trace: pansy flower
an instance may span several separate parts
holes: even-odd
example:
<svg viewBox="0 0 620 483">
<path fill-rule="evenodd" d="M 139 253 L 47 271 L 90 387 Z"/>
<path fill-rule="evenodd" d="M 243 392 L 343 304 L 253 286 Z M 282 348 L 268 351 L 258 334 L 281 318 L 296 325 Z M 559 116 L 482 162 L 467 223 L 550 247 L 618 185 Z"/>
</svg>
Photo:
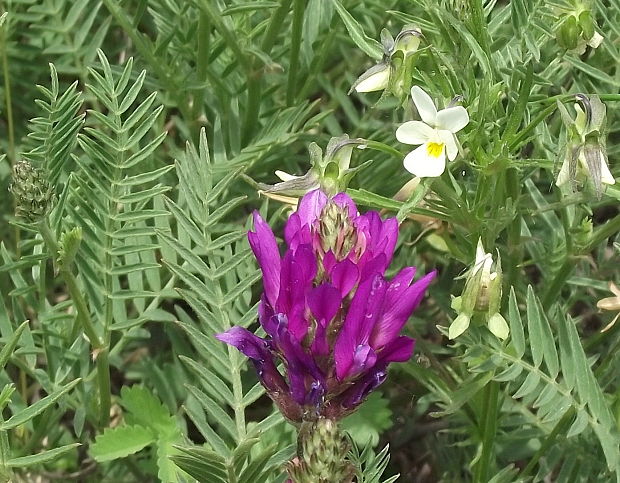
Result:
<svg viewBox="0 0 620 483">
<path fill-rule="evenodd" d="M 411 90 L 412 99 L 422 120 L 409 121 L 399 126 L 396 132 L 396 138 L 402 143 L 420 146 L 408 154 L 404 160 L 404 167 L 411 173 L 418 177 L 438 177 L 444 172 L 446 165 L 446 157 L 452 162 L 458 154 L 458 148 L 455 135 L 469 123 L 469 117 L 465 108 L 461 106 L 453 106 L 438 111 L 431 97 L 418 86 L 414 86 Z"/>
</svg>

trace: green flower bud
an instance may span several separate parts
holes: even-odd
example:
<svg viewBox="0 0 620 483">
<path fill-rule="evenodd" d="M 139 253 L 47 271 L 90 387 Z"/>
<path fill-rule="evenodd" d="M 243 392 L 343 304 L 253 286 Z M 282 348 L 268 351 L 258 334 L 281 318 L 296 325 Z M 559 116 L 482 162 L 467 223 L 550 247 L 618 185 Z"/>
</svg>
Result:
<svg viewBox="0 0 620 483">
<path fill-rule="evenodd" d="M 594 36 L 595 32 L 595 24 L 592 15 L 591 11 L 585 10 L 580 13 L 578 19 L 578 23 L 581 28 L 584 39 L 588 41 Z"/>
<path fill-rule="evenodd" d="M 76 227 L 68 231 L 61 234 L 58 245 L 58 265 L 60 269 L 68 269 L 73 262 L 77 253 L 80 244 L 82 239 L 82 230 L 80 227 Z"/>
<path fill-rule="evenodd" d="M 321 418 L 315 421 L 303 423 L 298 436 L 298 456 L 287 464 L 287 470 L 292 480 L 296 483 L 330 483 L 335 482 L 348 483 L 352 482 L 355 471 L 353 466 L 347 459 L 350 444 L 344 433 L 340 429 L 337 423 L 329 419 Z"/>
<path fill-rule="evenodd" d="M 565 18 L 557 29 L 556 32 L 556 39 L 559 45 L 565 49 L 572 50 L 576 48 L 581 37 L 581 29 L 577 21 L 577 19 L 574 15 L 570 14 L 565 16 Z"/>
<path fill-rule="evenodd" d="M 28 222 L 36 222 L 48 215 L 52 208 L 55 200 L 53 189 L 47 180 L 43 171 L 35 167 L 27 161 L 19 161 L 14 165 L 13 172 L 13 180 L 8 190 L 15 196 L 15 215 L 26 220 Z"/>
</svg>

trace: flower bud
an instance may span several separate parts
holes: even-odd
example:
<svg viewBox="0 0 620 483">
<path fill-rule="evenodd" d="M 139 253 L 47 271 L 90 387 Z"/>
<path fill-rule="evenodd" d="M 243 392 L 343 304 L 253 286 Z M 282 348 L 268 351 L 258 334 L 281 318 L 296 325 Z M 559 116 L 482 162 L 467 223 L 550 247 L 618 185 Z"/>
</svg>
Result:
<svg viewBox="0 0 620 483">
<path fill-rule="evenodd" d="M 329 419 L 320 418 L 315 421 L 303 423 L 298 435 L 298 456 L 288 463 L 287 469 L 292 480 L 296 483 L 326 483 L 337 482 L 348 483 L 352 481 L 354 474 L 354 467 L 347 459 L 350 444 L 344 433 L 340 429 L 337 423 Z"/>
<path fill-rule="evenodd" d="M 34 167 L 29 161 L 19 161 L 14 165 L 13 172 L 13 180 L 8 190 L 14 195 L 16 208 L 15 215 L 29 222 L 36 222 L 48 215 L 52 208 L 55 200 L 53 189 L 47 180 L 43 171 Z"/>
<path fill-rule="evenodd" d="M 405 56 L 413 54 L 418 50 L 421 40 L 422 34 L 419 28 L 412 26 L 405 26 L 397 36 L 395 42 L 394 51 L 399 51 L 403 52 Z"/>
<path fill-rule="evenodd" d="M 454 299 L 452 306 L 459 314 L 449 327 L 449 338 L 453 339 L 459 336 L 468 328 L 473 317 L 481 318 L 486 321 L 490 331 L 499 338 L 504 339 L 508 334 L 508 326 L 503 318 L 499 313 L 502 291 L 502 277 L 501 260 L 494 261 L 491 254 L 485 252 L 480 239 L 477 246 L 475 262 L 467 278 L 462 296 Z"/>
<path fill-rule="evenodd" d="M 576 48 L 580 39 L 581 31 L 580 27 L 575 16 L 571 14 L 565 15 L 566 16 L 556 31 L 556 40 L 561 47 L 571 51 Z"/>
</svg>

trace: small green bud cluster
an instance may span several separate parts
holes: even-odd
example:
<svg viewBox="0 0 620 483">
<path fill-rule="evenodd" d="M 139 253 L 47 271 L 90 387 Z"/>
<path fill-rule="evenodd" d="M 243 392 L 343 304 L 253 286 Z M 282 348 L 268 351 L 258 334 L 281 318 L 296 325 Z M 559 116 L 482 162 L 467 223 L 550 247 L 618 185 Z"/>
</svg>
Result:
<svg viewBox="0 0 620 483">
<path fill-rule="evenodd" d="M 556 40 L 561 47 L 570 50 L 576 50 L 581 51 L 585 50 L 585 44 L 595 49 L 603 39 L 596 29 L 596 23 L 590 9 L 574 9 L 576 10 L 567 12 L 561 15 L 559 24 L 555 30 Z"/>
<path fill-rule="evenodd" d="M 48 215 L 52 208 L 55 201 L 55 197 L 54 192 L 43 171 L 35 167 L 29 161 L 18 161 L 13 168 L 13 179 L 9 189 L 15 199 L 15 215 L 20 218 L 32 223 L 36 222 Z"/>
<path fill-rule="evenodd" d="M 298 456 L 287 464 L 287 469 L 291 479 L 295 483 L 349 483 L 353 481 L 355 471 L 353 465 L 346 459 L 350 446 L 349 441 L 336 422 L 326 418 L 320 418 L 315 421 L 303 423 L 299 432 L 298 443 Z"/>
<path fill-rule="evenodd" d="M 485 252 L 480 239 L 477 246 L 475 262 L 467 278 L 464 290 L 461 296 L 453 300 L 452 307 L 459 313 L 449 328 L 449 338 L 454 339 L 466 331 L 474 317 L 486 322 L 489 329 L 494 335 L 501 339 L 507 338 L 509 331 L 508 325 L 503 317 L 499 312 L 502 292 L 502 275 L 501 262 L 499 258 L 495 265 L 491 254 Z"/>
</svg>

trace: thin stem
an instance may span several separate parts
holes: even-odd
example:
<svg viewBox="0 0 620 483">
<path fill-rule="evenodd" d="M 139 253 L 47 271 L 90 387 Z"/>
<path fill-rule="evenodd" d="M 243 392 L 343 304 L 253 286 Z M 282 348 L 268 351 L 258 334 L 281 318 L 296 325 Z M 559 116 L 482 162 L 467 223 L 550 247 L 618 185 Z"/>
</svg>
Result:
<svg viewBox="0 0 620 483">
<path fill-rule="evenodd" d="M 494 453 L 494 443 L 497 430 L 499 389 L 499 383 L 495 381 L 491 381 L 485 388 L 485 400 L 483 406 L 483 424 L 482 431 L 483 435 L 482 446 L 482 452 L 474 473 L 474 482 L 485 483 L 488 481 L 488 476 Z"/>
<path fill-rule="evenodd" d="M 205 82 L 207 78 L 207 73 L 209 65 L 210 35 L 211 24 L 207 15 L 201 11 L 199 16 L 198 27 L 198 31 L 196 63 L 196 76 L 199 82 Z M 193 111 L 193 116 L 192 120 L 195 124 L 195 136 L 197 140 L 202 125 L 202 121 L 201 117 L 204 111 L 204 99 L 205 89 L 199 89 L 195 94 L 192 107 Z"/>
<path fill-rule="evenodd" d="M 616 216 L 595 230 L 590 241 L 585 250 L 586 252 L 590 251 L 595 248 L 599 244 L 620 231 L 620 215 L 616 215 Z"/>
<path fill-rule="evenodd" d="M 520 474 L 520 477 L 524 478 L 530 474 L 542 456 L 547 453 L 549 449 L 555 442 L 558 436 L 566 431 L 571 423 L 575 413 L 575 410 L 572 406 L 562 417 L 545 440 L 539 449 L 534 455 L 527 465 Z"/>
<path fill-rule="evenodd" d="M 250 68 L 247 74 L 247 100 L 245 113 L 242 144 L 248 145 L 257 129 L 260 111 L 263 68 L 257 69 L 257 61 L 253 59 L 250 64 Z M 290 6 L 291 0 L 282 0 L 280 5 L 272 17 L 261 44 L 262 53 L 269 54 L 282 27 Z"/>
<path fill-rule="evenodd" d="M 542 299 L 542 303 L 543 307 L 549 307 L 554 302 L 575 268 L 575 264 L 571 257 L 568 257 L 556 274 L 544 295 Z"/>
<path fill-rule="evenodd" d="M 287 106 L 291 106 L 295 100 L 297 72 L 299 68 L 299 56 L 301 43 L 302 33 L 303 18 L 305 3 L 303 0 L 295 0 L 293 6 L 293 19 L 291 37 L 291 54 L 289 68 L 287 87 L 287 93 L 286 97 L 287 101 Z"/>
<path fill-rule="evenodd" d="M 97 370 L 97 378 L 100 401 L 99 423 L 101 428 L 107 426 L 109 422 L 109 413 L 111 405 L 110 382 L 108 353 L 108 349 L 97 333 L 91 318 L 89 310 L 81 290 L 74 275 L 68 267 L 63 267 L 58 271 L 65 283 L 77 312 L 76 317 L 84 331 L 90 343 Z M 46 220 L 38 224 L 39 230 L 55 262 L 58 252 L 57 241 Z"/>
<path fill-rule="evenodd" d="M 9 64 L 7 52 L 7 41 L 6 34 L 7 30 L 6 21 L 4 26 L 0 27 L 1 33 L 0 39 L 2 52 L 2 66 L 4 81 L 5 106 L 7 122 L 8 138 L 8 149 L 7 153 L 10 164 L 15 163 L 15 148 L 14 125 L 12 102 L 12 98 L 10 77 Z"/>
</svg>

